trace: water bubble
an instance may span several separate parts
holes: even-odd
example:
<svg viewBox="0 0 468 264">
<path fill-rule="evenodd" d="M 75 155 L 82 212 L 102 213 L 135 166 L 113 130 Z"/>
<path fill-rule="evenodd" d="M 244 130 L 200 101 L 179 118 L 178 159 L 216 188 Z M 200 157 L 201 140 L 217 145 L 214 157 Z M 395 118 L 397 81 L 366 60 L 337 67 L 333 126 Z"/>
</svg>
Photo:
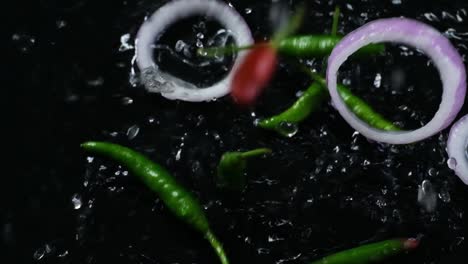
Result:
<svg viewBox="0 0 468 264">
<path fill-rule="evenodd" d="M 437 204 L 437 196 L 432 184 L 429 180 L 424 180 L 420 186 L 419 185 L 418 194 L 418 201 L 423 208 L 427 211 L 432 213 L 435 209 Z"/>
<path fill-rule="evenodd" d="M 387 206 L 387 204 L 385 200 L 379 199 L 376 201 L 376 205 L 380 208 L 383 208 Z"/>
<path fill-rule="evenodd" d="M 41 247 L 34 252 L 33 256 L 34 260 L 40 260 L 47 256 L 48 255 L 53 251 L 53 249 L 50 245 L 46 244 L 42 247 Z"/>
<path fill-rule="evenodd" d="M 63 28 L 67 25 L 66 21 L 62 20 L 59 20 L 57 21 L 56 22 L 57 29 L 58 28 L 60 29 Z"/>
<path fill-rule="evenodd" d="M 132 98 L 128 97 L 123 97 L 121 101 L 123 105 L 129 105 L 134 103 L 132 102 L 134 102 Z"/>
<path fill-rule="evenodd" d="M 432 176 L 436 176 L 438 173 L 438 172 L 435 168 L 430 168 L 428 171 L 428 175 L 434 177 Z"/>
<path fill-rule="evenodd" d="M 449 183 L 445 182 L 443 187 L 441 189 L 438 195 L 439 198 L 445 203 L 449 203 L 451 200 L 451 196 L 448 188 L 448 184 Z"/>
<path fill-rule="evenodd" d="M 129 45 L 130 38 L 130 34 L 127 33 L 127 34 L 122 35 L 120 39 L 121 44 L 119 48 L 120 53 L 121 52 L 129 50 L 134 49 L 134 46 L 130 44 Z"/>
<path fill-rule="evenodd" d="M 288 122 L 281 122 L 277 127 L 277 131 L 283 135 L 290 138 L 297 134 L 298 130 L 299 130 L 297 124 Z"/>
<path fill-rule="evenodd" d="M 266 248 L 258 248 L 257 251 L 258 254 L 261 255 L 265 255 L 270 253 L 270 250 Z"/>
<path fill-rule="evenodd" d="M 95 87 L 102 86 L 104 83 L 104 78 L 100 76 L 101 77 L 95 78 L 97 79 L 87 81 L 88 86 Z"/>
<path fill-rule="evenodd" d="M 182 149 L 179 149 L 176 154 L 176 158 L 175 156 L 176 161 L 179 161 L 181 157 Z"/>
<path fill-rule="evenodd" d="M 300 90 L 296 92 L 295 96 L 298 98 L 299 98 L 303 95 L 304 95 L 305 92 L 302 90 Z"/>
<path fill-rule="evenodd" d="M 380 88 L 381 86 L 382 77 L 380 73 L 377 73 L 377 74 L 374 81 L 374 85 L 376 88 Z"/>
<path fill-rule="evenodd" d="M 184 50 L 184 48 L 188 45 L 182 40 L 178 40 L 175 45 L 175 50 L 176 52 L 180 52 Z"/>
<path fill-rule="evenodd" d="M 449 158 L 447 162 L 448 167 L 453 170 L 455 170 L 457 166 L 457 160 L 454 158 Z"/>
<path fill-rule="evenodd" d="M 126 133 L 127 136 L 129 140 L 131 140 L 135 138 L 139 133 L 140 129 L 139 126 L 135 125 L 134 125 L 129 128 L 128 129 Z"/>
<path fill-rule="evenodd" d="M 82 204 L 81 196 L 78 194 L 74 194 L 72 198 L 72 201 L 73 207 L 76 211 L 77 210 L 81 208 Z"/>
</svg>

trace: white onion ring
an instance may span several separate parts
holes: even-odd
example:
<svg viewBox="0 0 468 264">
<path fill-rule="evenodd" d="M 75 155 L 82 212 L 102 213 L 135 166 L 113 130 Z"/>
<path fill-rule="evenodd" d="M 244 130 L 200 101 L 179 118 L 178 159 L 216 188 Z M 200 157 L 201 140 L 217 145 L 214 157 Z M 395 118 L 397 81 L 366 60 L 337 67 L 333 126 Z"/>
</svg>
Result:
<svg viewBox="0 0 468 264">
<path fill-rule="evenodd" d="M 468 145 L 468 115 L 466 115 L 462 118 L 452 126 L 447 144 L 447 152 L 449 156 L 448 165 L 459 177 L 467 186 L 468 184 L 468 158 L 466 152 Z"/>
<path fill-rule="evenodd" d="M 447 38 L 430 26 L 414 20 L 402 18 L 378 19 L 367 24 L 347 35 L 334 49 L 328 60 L 327 77 L 327 85 L 333 102 L 339 112 L 346 121 L 356 130 L 366 137 L 375 141 L 393 144 L 406 144 L 416 142 L 429 137 L 444 129 L 452 123 L 463 105 L 466 92 L 466 70 L 460 55 Z M 421 50 L 431 58 L 439 71 L 443 85 L 443 91 L 442 100 L 438 110 L 432 120 L 424 126 L 418 129 L 410 131 L 384 131 L 373 128 L 358 118 L 349 110 L 337 91 L 337 73 L 341 65 L 345 62 L 347 58 L 362 47 L 372 43 L 380 43 L 382 42 L 395 42 L 407 44 Z"/>
<path fill-rule="evenodd" d="M 163 73 L 153 59 L 154 44 L 168 26 L 181 19 L 197 15 L 212 17 L 219 21 L 227 30 L 231 31 L 238 46 L 245 46 L 253 44 L 253 39 L 249 28 L 242 16 L 229 6 L 217 0 L 175 0 L 165 5 L 159 9 L 148 19 L 143 24 L 139 30 L 136 41 L 136 50 L 137 62 L 142 74 L 142 80 L 146 88 L 150 92 L 158 92 L 168 99 L 176 99 L 195 102 L 208 101 L 221 97 L 229 93 L 233 73 L 239 65 L 246 52 L 240 52 L 237 57 L 231 72 L 223 79 L 209 87 L 199 87 L 175 77 L 167 73 Z"/>
</svg>

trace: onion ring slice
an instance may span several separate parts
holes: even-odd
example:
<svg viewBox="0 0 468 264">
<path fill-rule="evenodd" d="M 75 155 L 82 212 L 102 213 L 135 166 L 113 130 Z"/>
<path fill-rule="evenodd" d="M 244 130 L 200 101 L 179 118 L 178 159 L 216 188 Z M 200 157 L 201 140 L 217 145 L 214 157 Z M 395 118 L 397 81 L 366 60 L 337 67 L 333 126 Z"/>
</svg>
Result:
<svg viewBox="0 0 468 264">
<path fill-rule="evenodd" d="M 414 20 L 403 18 L 378 19 L 361 27 L 347 35 L 334 49 L 328 60 L 327 77 L 327 85 L 334 105 L 345 120 L 356 130 L 366 137 L 375 141 L 393 144 L 407 144 L 419 141 L 434 135 L 444 129 L 452 123 L 463 105 L 466 92 L 466 71 L 461 56 L 448 39 L 435 29 L 423 23 Z M 362 47 L 372 43 L 380 43 L 382 42 L 396 42 L 406 44 L 421 50 L 432 59 L 440 74 L 443 85 L 442 101 L 437 112 L 431 121 L 419 129 L 407 131 L 384 131 L 373 128 L 358 118 L 349 110 L 337 91 L 337 73 L 341 65 L 345 62 L 347 58 Z"/>
<path fill-rule="evenodd" d="M 447 152 L 449 156 L 448 165 L 465 184 L 468 185 L 468 158 L 467 154 L 468 142 L 468 115 L 466 115 L 453 125 L 450 132 L 447 144 Z"/>
<path fill-rule="evenodd" d="M 169 3 L 160 8 L 148 19 L 141 26 L 137 35 L 136 44 L 136 53 L 137 63 L 141 73 L 142 81 L 148 91 L 161 93 L 165 97 L 172 100 L 176 99 L 195 102 L 208 101 L 221 97 L 229 93 L 233 74 L 247 52 L 239 52 L 239 53 L 229 74 L 223 79 L 209 87 L 200 87 L 163 72 L 159 68 L 153 59 L 154 45 L 166 28 L 178 20 L 192 16 L 199 15 L 211 17 L 219 21 L 226 29 L 232 33 L 238 46 L 247 46 L 253 44 L 253 39 L 249 28 L 242 16 L 231 7 L 217 0 L 176 0 Z"/>
</svg>

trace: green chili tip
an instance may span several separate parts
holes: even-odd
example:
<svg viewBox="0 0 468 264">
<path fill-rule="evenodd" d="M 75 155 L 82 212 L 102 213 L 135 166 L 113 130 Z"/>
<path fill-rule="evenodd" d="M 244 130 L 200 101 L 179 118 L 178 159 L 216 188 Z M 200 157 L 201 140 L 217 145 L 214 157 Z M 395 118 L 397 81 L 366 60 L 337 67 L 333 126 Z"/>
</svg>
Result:
<svg viewBox="0 0 468 264">
<path fill-rule="evenodd" d="M 260 149 L 256 149 L 249 151 L 241 153 L 241 155 L 243 158 L 247 158 L 259 156 L 266 154 L 268 154 L 272 153 L 272 150 L 268 148 L 258 148 Z"/>
<path fill-rule="evenodd" d="M 327 256 L 319 260 L 313 262 L 310 264 L 360 264 L 375 263 L 409 250 L 413 250 L 417 248 L 420 240 L 412 238 L 406 238 L 404 239 L 394 239 L 372 243 L 346 250 Z"/>
<path fill-rule="evenodd" d="M 222 245 L 214 235 L 211 231 L 207 231 L 209 232 L 206 232 L 205 237 L 210 243 L 215 250 L 222 264 L 228 264 L 229 262 L 227 257 L 225 253 Z"/>
</svg>

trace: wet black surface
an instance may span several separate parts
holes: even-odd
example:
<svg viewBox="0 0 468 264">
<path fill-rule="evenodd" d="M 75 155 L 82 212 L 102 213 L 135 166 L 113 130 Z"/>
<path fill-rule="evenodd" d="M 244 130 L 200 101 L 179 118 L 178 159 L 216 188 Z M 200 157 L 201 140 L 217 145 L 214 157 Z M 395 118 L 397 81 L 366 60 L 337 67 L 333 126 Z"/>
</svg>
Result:
<svg viewBox="0 0 468 264">
<path fill-rule="evenodd" d="M 391 146 L 371 143 L 353 131 L 330 106 L 326 105 L 301 125 L 295 138 L 287 139 L 253 127 L 254 118 L 271 115 L 287 107 L 294 99 L 297 91 L 306 88 L 310 80 L 284 61 L 271 85 L 255 109 L 248 111 L 235 108 L 229 99 L 199 104 L 169 101 L 157 95 L 150 95 L 128 83 L 133 50 L 119 51 L 121 35 L 129 33 L 132 40 L 145 15 L 161 5 L 161 1 L 58 1 L 44 0 L 33 3 L 19 0 L 10 12 L 18 18 L 10 28 L 6 58 L 13 58 L 6 77 L 13 83 L 4 88 L 8 119 L 4 120 L 7 148 L 0 194 L 0 239 L 4 263 L 216 263 L 217 259 L 206 241 L 171 215 L 154 194 L 116 164 L 104 159 L 87 157 L 79 148 L 79 143 L 90 139 L 112 141 L 133 147 L 168 168 L 181 183 L 194 192 L 204 205 L 214 231 L 223 242 L 232 263 L 306 263 L 318 257 L 365 242 L 397 237 L 422 235 L 422 243 L 417 251 L 392 260 L 388 263 L 466 263 L 468 221 L 466 214 L 467 187 L 446 167 L 445 143 L 448 131 L 422 142 L 408 146 Z M 360 83 L 353 88 L 382 112 L 410 127 L 429 120 L 440 99 L 439 80 L 422 55 L 406 56 L 401 53 L 373 61 L 378 68 L 361 65 L 360 76 L 344 71 L 351 84 Z M 464 1 L 386 1 L 339 2 L 343 10 L 340 32 L 345 33 L 373 19 L 394 16 L 407 16 L 429 23 L 448 35 L 466 59 L 468 52 L 468 4 Z M 250 164 L 248 189 L 239 197 L 229 196 L 215 188 L 214 177 L 216 163 L 224 151 L 271 146 L 275 155 Z M 268 7 L 271 1 L 231 1 L 243 15 L 259 40 L 269 35 Z M 332 1 L 313 1 L 302 33 L 321 33 L 331 25 L 330 15 L 336 3 Z M 426 211 L 417 200 L 418 186 L 424 180 L 429 180 L 437 193 L 437 206 L 433 212 Z M 385 65 L 394 57 L 407 76 L 405 86 L 415 89 L 392 93 L 391 80 L 392 64 Z M 377 71 L 382 73 L 382 89 L 372 89 Z M 468 113 L 465 105 L 462 114 Z"/>
</svg>

